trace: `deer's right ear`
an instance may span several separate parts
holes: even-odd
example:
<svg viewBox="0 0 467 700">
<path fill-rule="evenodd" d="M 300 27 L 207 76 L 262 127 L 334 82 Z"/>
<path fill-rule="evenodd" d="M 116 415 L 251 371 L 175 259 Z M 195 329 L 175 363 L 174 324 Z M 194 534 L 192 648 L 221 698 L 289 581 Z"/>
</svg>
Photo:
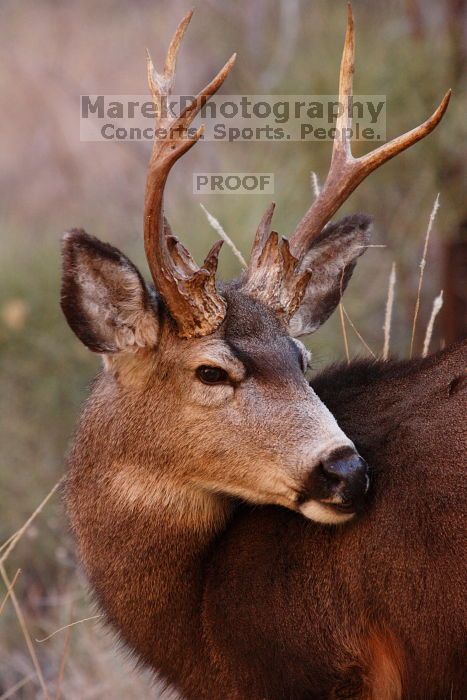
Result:
<svg viewBox="0 0 467 700">
<path fill-rule="evenodd" d="M 146 285 L 140 273 L 127 257 L 114 247 L 102 242 L 80 230 L 74 230 L 63 235 L 63 270 L 61 296 L 61 307 L 71 328 L 81 341 L 92 351 L 102 353 L 133 352 L 142 347 L 153 347 L 157 344 L 159 333 L 159 313 L 157 297 Z"/>
</svg>

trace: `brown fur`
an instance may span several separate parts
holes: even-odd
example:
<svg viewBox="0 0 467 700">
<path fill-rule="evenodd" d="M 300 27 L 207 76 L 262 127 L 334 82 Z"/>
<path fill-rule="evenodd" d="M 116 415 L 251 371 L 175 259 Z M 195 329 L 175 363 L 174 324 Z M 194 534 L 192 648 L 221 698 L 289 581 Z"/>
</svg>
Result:
<svg viewBox="0 0 467 700">
<path fill-rule="evenodd" d="M 290 509 L 288 476 L 269 473 L 262 428 L 267 429 L 274 444 L 273 422 L 290 452 L 301 438 L 293 429 L 291 396 L 302 391 L 299 364 L 283 333 L 264 309 L 255 304 L 246 306 L 233 294 L 224 339 L 250 355 L 254 382 L 271 392 L 268 412 L 250 428 L 240 425 L 234 438 L 240 446 L 219 444 L 212 409 L 197 407 L 198 394 L 188 412 L 180 402 L 172 365 L 181 361 L 172 344 L 170 326 L 163 322 L 157 356 L 148 358 L 143 385 L 128 384 L 113 372 L 102 373 L 84 410 L 72 450 L 65 498 L 84 567 L 106 618 L 141 662 L 148 665 L 189 699 L 364 698 L 422 700 L 464 696 L 463 646 L 465 639 L 462 591 L 465 578 L 460 510 L 463 503 L 463 392 L 456 391 L 465 361 L 464 346 L 408 363 L 361 363 L 325 372 L 313 386 L 373 469 L 371 504 L 364 515 L 344 527 L 330 528 L 312 523 Z M 283 503 L 289 507 L 239 505 L 228 493 L 259 502 Z M 195 364 L 210 338 L 190 342 Z M 171 379 L 171 407 L 168 415 L 164 376 Z M 256 380 L 255 362 L 262 367 Z"/>
<path fill-rule="evenodd" d="M 427 359 L 398 363 L 362 362 L 327 370 L 309 387 L 304 375 L 307 354 L 270 310 L 241 291 L 236 283 L 221 287 L 228 313 L 217 332 L 199 339 L 181 339 L 155 290 L 147 285 L 131 262 L 117 250 L 77 231 L 65 240 L 62 306 L 71 327 L 86 345 L 103 354 L 104 365 L 82 414 L 71 452 L 66 489 L 67 508 L 85 571 L 106 618 L 137 658 L 192 700 L 266 700 L 301 699 L 421 700 L 465 697 L 465 610 L 463 606 L 465 523 L 464 423 L 465 405 L 465 346 L 454 347 Z M 353 517 L 342 513 L 323 487 L 323 460 L 355 454 L 355 446 L 371 467 L 371 492 L 364 514 L 341 527 L 324 527 L 302 516 L 337 523 Z M 321 302 L 339 282 L 340 268 L 332 264 L 336 241 L 331 235 L 328 252 L 328 272 L 307 295 L 306 318 L 324 318 L 330 310 Z M 229 380 L 210 387 L 198 379 L 197 369 L 205 364 L 224 368 Z M 355 242 L 362 230 L 355 217 Z"/>
<path fill-rule="evenodd" d="M 367 641 L 367 650 L 368 656 L 364 682 L 367 688 L 367 700 L 389 700 L 402 699 L 402 691 L 405 668 L 404 655 L 400 643 L 389 630 L 375 630 L 369 637 Z"/>
<path fill-rule="evenodd" d="M 463 669 L 462 524 L 458 511 L 462 485 L 461 394 L 462 348 L 452 349 L 427 360 L 403 365 L 367 364 L 337 370 L 317 380 L 314 391 L 304 378 L 305 349 L 291 338 L 313 332 L 332 313 L 369 239 L 370 219 L 360 215 L 326 226 L 336 209 L 370 171 L 435 128 L 447 107 L 449 93 L 433 116 L 421 126 L 359 161 L 352 158 L 349 145 L 336 139 L 330 171 L 323 189 L 291 237 L 292 250 L 269 229 L 273 205 L 261 220 L 246 276 L 229 285 L 215 285 L 219 246 L 215 245 L 201 269 L 171 235 L 163 216 L 163 190 L 171 166 L 197 141 L 180 137 L 205 100 L 198 99 L 178 119 L 170 139 L 155 141 L 148 175 L 145 202 L 145 249 L 156 290 L 147 286 L 133 264 L 118 251 L 76 230 L 65 239 L 62 308 L 72 329 L 89 348 L 104 355 L 104 367 L 83 412 L 70 457 L 65 499 L 83 563 L 104 615 L 138 659 L 192 700 L 360 699 L 389 700 L 464 697 Z M 172 86 L 178 47 L 191 16 L 189 12 L 177 27 L 161 77 L 148 62 L 149 82 L 155 103 Z M 350 96 L 354 46 L 351 5 L 340 76 L 342 98 Z M 360 520 L 354 517 L 368 496 L 368 468 L 356 447 L 374 470 L 372 498 Z M 234 56 L 204 90 L 208 96 L 218 89 L 233 64 Z M 339 529 L 316 524 L 348 522 Z"/>
</svg>

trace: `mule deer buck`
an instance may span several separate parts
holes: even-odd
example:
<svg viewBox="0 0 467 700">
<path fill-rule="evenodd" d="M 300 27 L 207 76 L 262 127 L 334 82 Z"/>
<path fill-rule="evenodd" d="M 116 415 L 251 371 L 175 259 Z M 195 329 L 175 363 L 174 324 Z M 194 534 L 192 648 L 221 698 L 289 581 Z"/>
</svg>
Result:
<svg viewBox="0 0 467 700">
<path fill-rule="evenodd" d="M 214 281 L 220 244 L 216 242 L 200 268 L 174 235 L 163 215 L 163 191 L 171 167 L 201 136 L 188 137 L 187 130 L 203 103 L 220 87 L 234 63 L 233 57 L 174 122 L 160 121 L 171 137 L 155 141 L 148 171 L 144 218 L 145 249 L 154 284 L 146 284 L 136 267 L 117 249 L 77 229 L 64 236 L 62 308 L 73 331 L 88 348 L 102 355 L 104 364 L 83 411 L 70 454 L 65 500 L 82 561 L 104 616 L 136 657 L 187 698 L 198 700 L 325 698 L 465 698 L 463 579 L 463 500 L 461 404 L 464 348 L 450 348 L 428 358 L 401 362 L 359 361 L 325 371 L 310 386 L 305 377 L 307 352 L 297 337 L 313 332 L 331 315 L 370 236 L 370 218 L 361 214 L 328 223 L 341 204 L 370 172 L 434 130 L 447 108 L 449 93 L 427 122 L 356 160 L 344 131 L 350 124 L 347 110 L 339 117 L 330 170 L 323 189 L 288 241 L 269 231 L 274 208 L 270 206 L 258 226 L 248 270 L 228 285 Z M 148 62 L 149 82 L 155 104 L 172 90 L 177 52 L 192 13 L 183 18 L 172 40 L 162 75 Z M 340 76 L 340 101 L 351 100 L 354 59 L 353 20 L 350 8 Z"/>
</svg>

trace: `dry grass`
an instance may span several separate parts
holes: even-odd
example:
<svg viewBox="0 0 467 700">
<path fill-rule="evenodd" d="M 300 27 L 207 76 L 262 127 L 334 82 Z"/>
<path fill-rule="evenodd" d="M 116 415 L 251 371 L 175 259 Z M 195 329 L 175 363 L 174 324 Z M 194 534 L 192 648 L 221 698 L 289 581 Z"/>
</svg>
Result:
<svg viewBox="0 0 467 700">
<path fill-rule="evenodd" d="M 91 645 L 87 644 L 87 653 L 104 666 L 98 676 L 109 678 L 107 683 L 98 682 L 94 687 L 89 677 L 76 661 L 69 660 L 72 630 L 75 626 L 98 619 L 102 615 L 95 615 L 73 621 L 72 618 L 75 601 L 69 601 L 69 620 L 67 624 L 60 627 L 41 639 L 33 639 L 23 610 L 14 588 L 22 571 L 18 570 L 10 581 L 6 568 L 8 558 L 56 493 L 62 481 L 58 481 L 53 487 L 22 526 L 2 544 L 0 549 L 3 553 L 0 562 L 0 575 L 7 591 L 0 605 L 0 617 L 10 600 L 31 661 L 29 665 L 23 658 L 21 665 L 23 672 L 31 665 L 34 670 L 15 682 L 0 695 L 0 700 L 16 697 L 37 697 L 36 688 L 40 689 L 42 698 L 46 700 L 65 698 L 72 700 L 96 697 L 100 699 L 134 698 L 139 700 L 143 697 L 159 698 L 160 692 L 156 685 L 148 678 L 141 674 L 128 677 L 128 663 L 123 663 L 118 674 L 113 675 L 116 665 L 122 662 L 118 652 L 107 639 L 108 654 L 112 654 L 113 663 L 107 665 L 104 648 L 98 635 L 93 636 Z M 55 677 L 46 677 L 39 660 L 37 645 L 45 643 L 65 631 L 61 654 L 55 646 L 52 651 L 59 663 Z M 66 678 L 67 660 L 72 668 L 68 669 L 70 678 Z"/>
<path fill-rule="evenodd" d="M 389 278 L 387 297 L 386 302 L 384 323 L 383 328 L 384 338 L 383 351 L 382 356 L 385 361 L 389 358 L 390 346 L 391 328 L 394 302 L 396 279 L 396 263 L 393 261 Z"/>
<path fill-rule="evenodd" d="M 44 698 L 49 699 L 49 694 L 30 633 L 27 626 L 24 615 L 15 592 L 14 587 L 19 573 L 19 569 L 11 582 L 5 568 L 5 563 L 14 548 L 29 527 L 42 510 L 48 501 L 58 488 L 60 481 L 52 487 L 47 496 L 35 510 L 26 523 L 3 544 L 1 548 L 4 552 L 0 561 L 0 574 L 6 587 L 6 591 L 5 603 L 9 596 L 13 604 L 14 610 L 36 673 L 37 679 L 43 692 Z M 3 612 L 3 604 L 1 609 Z"/>
<path fill-rule="evenodd" d="M 245 259 L 231 238 L 227 234 L 220 223 L 207 209 L 201 202 L 200 206 L 204 212 L 208 221 L 208 222 L 213 229 L 220 237 L 229 246 L 232 251 L 234 255 L 238 260 L 243 269 L 247 269 L 247 263 Z"/>
<path fill-rule="evenodd" d="M 431 314 L 427 326 L 424 340 L 423 344 L 422 357 L 427 357 L 429 349 L 433 333 L 434 325 L 436 318 L 440 311 L 442 307 L 443 303 L 443 290 L 441 290 L 440 294 L 434 299 Z"/>
<path fill-rule="evenodd" d="M 370 356 L 374 359 L 376 359 L 376 355 L 368 343 L 359 331 L 354 323 L 350 317 L 343 303 L 341 303 L 340 306 L 345 317 L 350 326 L 361 343 Z"/>
<path fill-rule="evenodd" d="M 419 281 L 413 319 L 409 355 L 410 359 L 413 355 L 416 329 L 420 305 L 421 293 L 427 257 L 429 240 L 433 226 L 439 207 L 439 192 L 435 199 L 429 220 L 426 232 L 422 256 L 419 267 L 420 267 Z"/>
</svg>

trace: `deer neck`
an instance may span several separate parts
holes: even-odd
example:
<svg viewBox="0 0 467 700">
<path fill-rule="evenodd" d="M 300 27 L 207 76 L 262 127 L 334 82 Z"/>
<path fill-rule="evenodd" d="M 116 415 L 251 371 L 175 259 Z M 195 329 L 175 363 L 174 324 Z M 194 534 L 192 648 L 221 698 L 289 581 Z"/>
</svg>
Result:
<svg viewBox="0 0 467 700">
<path fill-rule="evenodd" d="M 215 540 L 226 527 L 234 507 L 230 500 L 195 487 L 179 485 L 169 477 L 153 474 L 134 465 L 108 461 L 107 466 L 88 460 L 83 474 L 83 454 L 72 460 L 68 489 L 68 502 L 72 523 L 89 577 L 108 619 L 119 631 L 124 640 L 145 662 L 154 667 L 169 681 L 191 674 L 186 664 L 196 664 L 192 649 L 198 649 L 201 657 L 203 646 L 201 619 L 204 573 Z M 95 478 L 89 478 L 91 470 Z"/>
<path fill-rule="evenodd" d="M 175 628 L 181 632 L 178 642 L 181 647 L 189 646 L 192 650 L 194 643 L 201 645 L 201 626 L 200 621 L 205 569 L 215 542 L 229 521 L 233 507 L 229 501 L 218 495 L 192 487 L 183 487 L 164 478 L 156 485 L 149 499 L 140 501 L 138 544 L 135 544 L 134 565 L 144 569 L 143 580 L 156 593 L 141 616 L 156 620 L 159 630 L 163 619 L 172 635 Z M 151 624 L 149 632 L 152 646 L 154 643 L 154 629 Z"/>
</svg>

